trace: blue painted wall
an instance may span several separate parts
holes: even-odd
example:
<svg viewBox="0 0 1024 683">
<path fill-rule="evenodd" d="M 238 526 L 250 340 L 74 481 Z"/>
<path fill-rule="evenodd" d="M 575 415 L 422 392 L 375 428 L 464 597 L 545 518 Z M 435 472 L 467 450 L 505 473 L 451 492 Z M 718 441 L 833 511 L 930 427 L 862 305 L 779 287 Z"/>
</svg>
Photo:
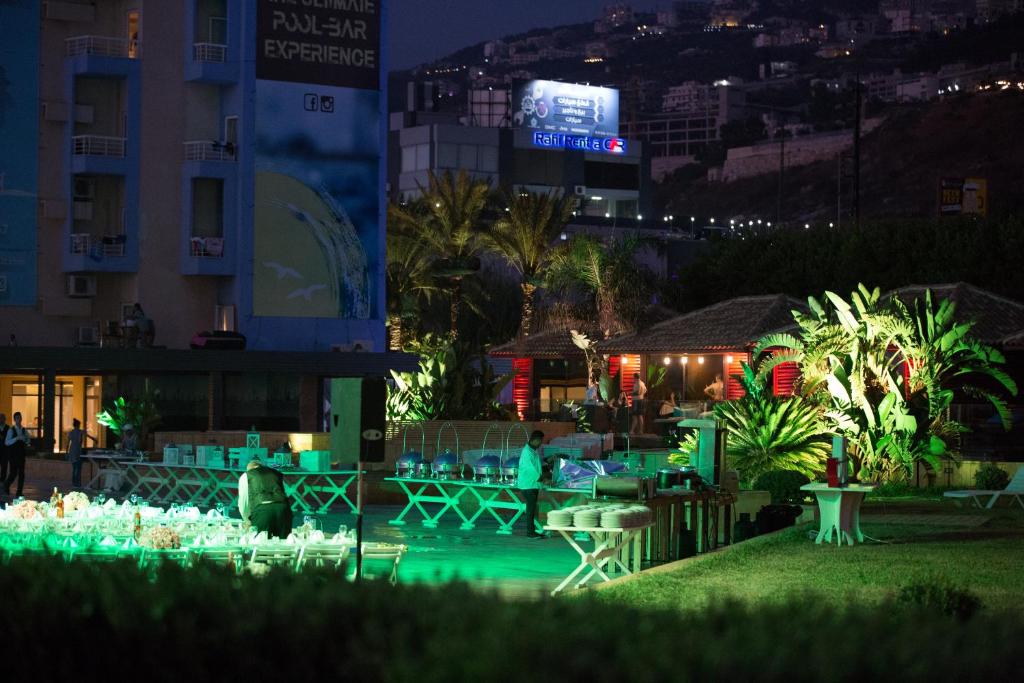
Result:
<svg viewBox="0 0 1024 683">
<path fill-rule="evenodd" d="M 40 16 L 39 0 L 6 0 L 0 3 L 0 275 L 6 279 L 6 291 L 0 291 L 0 305 L 34 306 L 37 298 L 37 155 L 39 108 L 38 79 Z"/>
</svg>

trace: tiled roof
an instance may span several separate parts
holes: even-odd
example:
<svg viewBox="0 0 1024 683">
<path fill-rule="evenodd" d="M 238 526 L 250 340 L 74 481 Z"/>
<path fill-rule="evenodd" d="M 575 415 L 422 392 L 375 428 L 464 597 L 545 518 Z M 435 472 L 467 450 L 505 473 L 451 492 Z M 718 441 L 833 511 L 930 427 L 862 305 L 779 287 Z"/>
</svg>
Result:
<svg viewBox="0 0 1024 683">
<path fill-rule="evenodd" d="M 764 335 L 793 325 L 792 310 L 806 310 L 805 304 L 793 298 L 781 294 L 777 295 L 737 297 L 664 321 L 645 330 L 618 336 L 598 344 L 598 349 L 605 353 L 683 353 L 707 351 L 740 351 L 746 349 Z"/>
<path fill-rule="evenodd" d="M 963 282 L 929 285 L 910 285 L 889 292 L 886 296 L 895 296 L 910 306 L 916 298 L 923 298 L 925 290 L 931 290 L 933 299 L 948 298 L 955 303 L 955 316 L 959 321 L 975 321 L 972 331 L 976 338 L 985 343 L 997 345 L 1013 344 L 1014 339 L 1019 340 L 1024 334 L 1024 304 Z"/>
<path fill-rule="evenodd" d="M 514 340 L 491 349 L 489 355 L 497 357 L 540 358 L 551 358 L 556 359 L 578 357 L 583 359 L 583 352 L 573 344 L 569 327 L 542 331 L 521 339 Z M 601 333 L 597 326 L 582 326 L 576 329 L 585 334 L 592 340 L 601 339 Z"/>
</svg>

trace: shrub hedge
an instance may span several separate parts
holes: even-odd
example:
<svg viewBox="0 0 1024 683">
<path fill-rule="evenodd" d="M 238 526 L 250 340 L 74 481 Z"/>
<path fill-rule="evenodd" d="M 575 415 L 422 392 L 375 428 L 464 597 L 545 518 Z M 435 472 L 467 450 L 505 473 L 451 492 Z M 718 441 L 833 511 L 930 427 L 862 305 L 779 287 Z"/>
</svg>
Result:
<svg viewBox="0 0 1024 683">
<path fill-rule="evenodd" d="M 1022 680 L 1024 664 L 1018 653 L 1024 630 L 1016 614 L 981 614 L 958 621 L 927 605 L 893 602 L 883 608 L 834 610 L 806 598 L 781 607 L 751 608 L 727 602 L 703 612 L 644 612 L 625 605 L 600 603 L 589 598 L 507 602 L 460 585 L 392 587 L 381 581 L 352 586 L 331 573 L 274 571 L 264 577 L 235 576 L 218 567 L 203 566 L 187 570 L 169 564 L 149 578 L 130 563 L 65 564 L 58 559 L 22 557 L 0 566 L 3 595 L 0 623 L 8 680 L 106 679 L 125 676 L 148 681 L 259 680 L 458 681 L 620 681 L 719 680 L 797 681 L 946 680 Z"/>
</svg>

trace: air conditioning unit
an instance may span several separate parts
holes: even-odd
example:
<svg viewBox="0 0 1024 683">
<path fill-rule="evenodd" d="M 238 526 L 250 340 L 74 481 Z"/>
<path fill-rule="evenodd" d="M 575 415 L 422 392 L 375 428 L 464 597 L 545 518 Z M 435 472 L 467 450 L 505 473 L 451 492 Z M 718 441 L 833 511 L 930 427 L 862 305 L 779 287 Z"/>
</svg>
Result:
<svg viewBox="0 0 1024 683">
<path fill-rule="evenodd" d="M 77 340 L 78 346 L 94 346 L 99 344 L 100 340 L 99 329 L 96 327 L 88 326 L 78 327 Z"/>
<path fill-rule="evenodd" d="M 94 179 L 82 177 L 75 177 L 73 187 L 73 197 L 76 201 L 91 200 L 95 198 L 95 184 Z"/>
<path fill-rule="evenodd" d="M 8 292 L 8 279 L 7 275 L 0 274 L 0 294 L 4 294 Z"/>
<path fill-rule="evenodd" d="M 67 277 L 67 296 L 79 298 L 83 297 L 92 297 L 96 295 L 96 280 L 94 276 L 88 275 L 76 275 L 72 274 Z"/>
<path fill-rule="evenodd" d="M 585 196 L 586 192 L 586 187 L 582 185 L 574 185 L 574 194 L 577 196 Z"/>
</svg>

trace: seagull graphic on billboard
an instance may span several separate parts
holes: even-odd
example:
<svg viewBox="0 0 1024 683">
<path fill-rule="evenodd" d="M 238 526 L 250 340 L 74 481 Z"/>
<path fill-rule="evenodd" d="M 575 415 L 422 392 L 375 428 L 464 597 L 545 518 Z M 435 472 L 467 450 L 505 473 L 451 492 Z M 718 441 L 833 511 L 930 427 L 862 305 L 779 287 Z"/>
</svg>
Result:
<svg viewBox="0 0 1024 683">
<path fill-rule="evenodd" d="M 296 279 L 303 279 L 303 276 L 299 272 L 292 268 L 284 266 L 280 263 L 267 261 L 262 264 L 269 268 L 271 268 L 276 272 L 278 281 L 290 277 Z"/>
<path fill-rule="evenodd" d="M 311 301 L 314 293 L 318 291 L 327 289 L 327 284 L 314 284 L 306 288 L 295 290 L 288 294 L 286 298 L 291 299 L 302 298 L 306 301 Z"/>
</svg>

